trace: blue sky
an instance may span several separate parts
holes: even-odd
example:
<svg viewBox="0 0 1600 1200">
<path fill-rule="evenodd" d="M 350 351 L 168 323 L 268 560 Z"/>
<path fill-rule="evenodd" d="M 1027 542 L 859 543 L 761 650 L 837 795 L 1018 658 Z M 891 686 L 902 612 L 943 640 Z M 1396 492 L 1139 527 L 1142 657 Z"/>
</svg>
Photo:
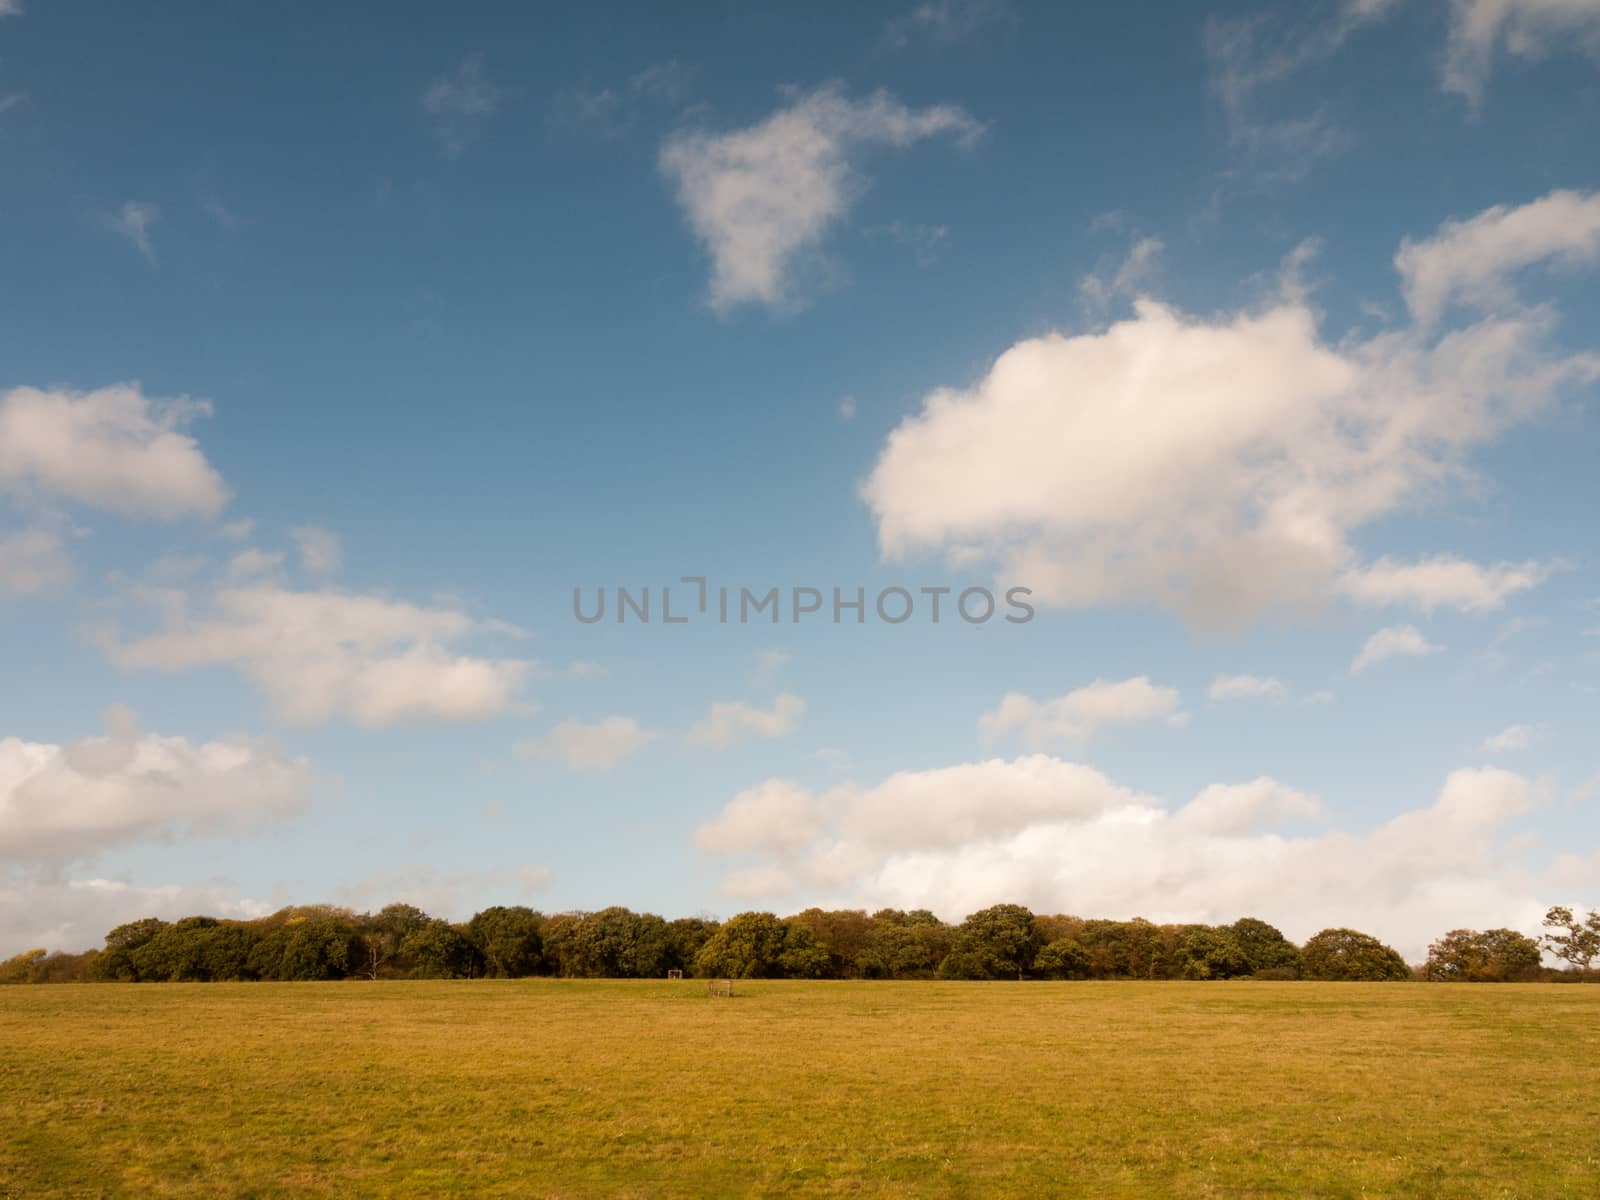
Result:
<svg viewBox="0 0 1600 1200">
<path fill-rule="evenodd" d="M 1363 0 L 1312 7 L 1140 5 L 1100 13 L 982 0 L 804 16 L 748 6 L 591 6 L 565 13 L 501 6 L 135 7 L 0 1 L 0 949 L 90 946 L 116 920 L 330 900 L 363 908 L 403 898 L 455 917 L 492 902 L 727 914 L 751 907 L 926 905 L 951 918 L 1000 899 L 1085 915 L 1224 920 L 1255 913 L 1302 937 L 1325 924 L 1361 924 L 1413 954 L 1454 925 L 1534 927 L 1548 903 L 1599 904 L 1600 587 L 1593 550 L 1600 247 L 1600 9 L 1590 0 Z M 905 624 L 763 623 L 579 623 L 572 589 L 660 588 L 692 575 L 736 588 L 911 589 L 920 606 Z M 1033 621 L 931 622 L 919 587 L 1032 589 Z"/>
</svg>

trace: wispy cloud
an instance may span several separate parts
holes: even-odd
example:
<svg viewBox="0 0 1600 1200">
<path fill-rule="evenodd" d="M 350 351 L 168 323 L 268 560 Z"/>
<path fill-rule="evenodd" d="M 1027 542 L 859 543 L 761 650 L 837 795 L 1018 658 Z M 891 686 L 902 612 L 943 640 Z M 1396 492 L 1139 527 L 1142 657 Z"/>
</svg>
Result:
<svg viewBox="0 0 1600 1200">
<path fill-rule="evenodd" d="M 498 111 L 503 94 L 488 76 L 481 55 L 469 55 L 462 60 L 453 73 L 434 80 L 422 94 L 423 109 L 432 116 L 435 132 L 449 154 L 458 155 L 478 137 L 482 120 Z"/>
<path fill-rule="evenodd" d="M 102 222 L 106 228 L 128 239 L 146 259 L 153 263 L 157 259 L 150 236 L 150 229 L 160 218 L 160 209 L 155 205 L 147 202 L 127 201 L 118 213 L 104 215 Z"/>
</svg>

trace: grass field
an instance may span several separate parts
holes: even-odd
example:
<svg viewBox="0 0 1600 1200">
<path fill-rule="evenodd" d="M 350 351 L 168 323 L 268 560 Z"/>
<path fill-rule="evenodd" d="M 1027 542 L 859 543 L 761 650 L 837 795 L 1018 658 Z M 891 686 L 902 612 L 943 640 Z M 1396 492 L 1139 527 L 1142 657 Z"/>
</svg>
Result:
<svg viewBox="0 0 1600 1200">
<path fill-rule="evenodd" d="M 529 980 L 509 982 L 36 986 L 0 989 L 0 1196 L 841 1196 L 1600 1196 L 1600 987 L 1535 985 L 748 983 L 733 1000 L 708 1000 L 701 984 Z"/>
</svg>

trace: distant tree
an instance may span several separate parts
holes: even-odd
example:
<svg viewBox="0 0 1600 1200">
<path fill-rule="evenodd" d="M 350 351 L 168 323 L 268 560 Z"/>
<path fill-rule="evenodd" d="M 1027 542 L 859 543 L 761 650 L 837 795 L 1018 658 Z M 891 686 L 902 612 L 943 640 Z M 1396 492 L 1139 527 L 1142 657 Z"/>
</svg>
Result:
<svg viewBox="0 0 1600 1200">
<path fill-rule="evenodd" d="M 704 944 L 695 959 L 695 972 L 702 976 L 737 978 L 778 978 L 784 974 L 783 957 L 789 946 L 789 928 L 771 912 L 746 912 L 735 916 L 721 926 Z"/>
<path fill-rule="evenodd" d="M 1413 978 L 1410 968 L 1396 951 L 1367 934 L 1344 928 L 1325 929 L 1312 937 L 1302 949 L 1303 972 L 1306 979 L 1341 981 L 1399 981 Z"/>
<path fill-rule="evenodd" d="M 663 971 L 676 969 L 694 974 L 695 959 L 700 950 L 718 929 L 718 922 L 698 917 L 676 919 L 667 923 L 665 932 L 666 954 L 662 966 Z"/>
<path fill-rule="evenodd" d="M 1184 978 L 1194 980 L 1229 979 L 1236 978 L 1252 973 L 1253 968 L 1244 948 L 1229 927 L 1195 925 L 1187 928 L 1182 944 Z"/>
<path fill-rule="evenodd" d="M 430 917 L 420 909 L 407 903 L 391 903 L 375 913 L 359 918 L 359 974 L 375 981 L 382 971 L 401 955 L 401 949 L 408 936 L 430 923 Z"/>
<path fill-rule="evenodd" d="M 419 926 L 414 927 L 406 934 L 399 951 L 400 956 L 410 963 L 414 974 L 422 978 L 457 978 L 473 976 L 477 952 L 472 942 L 449 922 L 439 919 L 429 919 Z"/>
<path fill-rule="evenodd" d="M 788 919 L 804 926 L 827 954 L 826 974 L 832 978 L 861 978 L 865 972 L 862 958 L 874 937 L 874 921 L 862 910 L 828 910 L 809 908 Z"/>
<path fill-rule="evenodd" d="M 931 978 L 936 975 L 941 965 L 950 954 L 954 940 L 954 931 L 927 910 L 900 911 L 885 909 L 872 915 L 869 943 L 858 953 L 857 963 L 863 977 L 893 979 Z"/>
<path fill-rule="evenodd" d="M 483 957 L 489 974 L 502 977 L 520 977 L 535 974 L 540 966 L 542 951 L 541 928 L 545 921 L 541 914 L 522 906 L 493 906 L 475 914 L 466 924 L 466 933 Z"/>
<path fill-rule="evenodd" d="M 1050 942 L 1040 949 L 1034 959 L 1034 971 L 1044 978 L 1058 980 L 1076 980 L 1088 978 L 1090 970 L 1090 961 L 1088 953 L 1077 941 L 1069 939 L 1059 939 Z"/>
<path fill-rule="evenodd" d="M 545 956 L 555 973 L 568 976 L 599 978 L 625 978 L 656 977 L 662 974 L 671 952 L 666 921 L 654 914 L 640 914 L 624 907 L 611 907 L 594 913 L 566 914 L 547 920 L 543 929 Z"/>
<path fill-rule="evenodd" d="M 1544 926 L 1554 931 L 1543 936 L 1542 941 L 1544 947 L 1576 969 L 1587 973 L 1600 955 L 1600 911 L 1591 910 L 1580 920 L 1569 907 L 1557 906 L 1549 909 L 1543 921 Z"/>
<path fill-rule="evenodd" d="M 1270 972 L 1279 978 L 1297 978 L 1301 971 L 1301 951 L 1276 928 L 1263 920 L 1247 917 L 1236 921 L 1228 927 L 1234 940 L 1242 952 L 1250 975 Z"/>
<path fill-rule="evenodd" d="M 971 914 L 956 931 L 954 946 L 941 971 L 946 977 L 974 979 L 1022 979 L 1033 964 L 1034 957 L 1043 942 L 1031 911 L 1021 905 L 1001 904 Z"/>
<path fill-rule="evenodd" d="M 246 966 L 256 979 L 302 981 L 342 979 L 360 966 L 360 940 L 355 917 L 343 909 L 314 908 L 277 914 L 261 923 Z"/>
<path fill-rule="evenodd" d="M 1426 980 L 1438 982 L 1515 982 L 1537 978 L 1541 960 L 1539 945 L 1530 937 L 1509 929 L 1480 931 L 1457 929 L 1430 945 L 1424 972 Z"/>
<path fill-rule="evenodd" d="M 132 955 L 167 927 L 167 923 L 157 918 L 144 918 L 117 926 L 106 934 L 104 951 L 94 965 L 95 978 L 107 981 L 136 982 L 139 977 Z"/>
<path fill-rule="evenodd" d="M 823 943 L 806 924 L 791 919 L 783 922 L 785 928 L 783 948 L 777 961 L 781 975 L 787 978 L 809 979 L 835 977 L 832 972 L 835 960 Z"/>
<path fill-rule="evenodd" d="M 43 948 L 36 948 L 22 952 L 0 963 L 0 984 L 22 984 L 36 982 L 38 973 L 49 952 Z"/>
</svg>

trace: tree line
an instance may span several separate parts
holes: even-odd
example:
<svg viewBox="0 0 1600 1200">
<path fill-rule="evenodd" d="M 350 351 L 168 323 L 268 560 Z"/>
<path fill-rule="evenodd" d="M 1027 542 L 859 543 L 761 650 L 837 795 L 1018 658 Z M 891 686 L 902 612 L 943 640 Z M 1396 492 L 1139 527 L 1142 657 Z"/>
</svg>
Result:
<svg viewBox="0 0 1600 1200">
<path fill-rule="evenodd" d="M 950 925 L 926 910 L 806 910 L 784 918 L 765 912 L 745 912 L 723 921 L 694 917 L 671 920 L 621 907 L 547 915 L 522 906 L 490 906 L 460 924 L 436 918 L 409 904 L 395 903 L 368 914 L 331 906 L 290 907 L 254 921 L 193 916 L 170 922 L 151 917 L 119 925 L 106 934 L 104 948 L 74 954 L 29 950 L 0 964 L 0 982 L 130 982 L 557 977 L 658 978 L 673 970 L 691 976 L 748 979 L 1037 979 L 1458 981 L 1497 982 L 1582 979 L 1600 976 L 1600 913 L 1551 908 L 1540 940 L 1509 929 L 1450 931 L 1430 946 L 1426 962 L 1414 968 L 1395 950 L 1368 934 L 1345 928 L 1325 929 L 1298 946 L 1265 921 L 1247 917 L 1227 925 L 1165 924 L 1036 914 L 1021 905 L 997 904 Z M 1543 950 L 1567 964 L 1561 971 L 1542 967 Z"/>
</svg>

